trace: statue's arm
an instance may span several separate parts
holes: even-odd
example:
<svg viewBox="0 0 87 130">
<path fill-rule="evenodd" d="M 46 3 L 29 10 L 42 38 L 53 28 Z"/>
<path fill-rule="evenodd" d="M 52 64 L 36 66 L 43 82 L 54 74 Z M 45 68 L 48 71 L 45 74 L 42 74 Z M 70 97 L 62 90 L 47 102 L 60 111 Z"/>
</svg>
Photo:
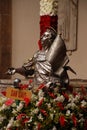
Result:
<svg viewBox="0 0 87 130">
<path fill-rule="evenodd" d="M 29 75 L 30 75 L 30 76 L 34 74 L 34 67 L 33 69 L 34 63 L 33 58 L 26 63 L 23 63 L 25 64 L 21 67 L 17 68 L 10 67 L 12 68 L 8 68 L 8 71 L 6 73 L 10 75 L 12 75 L 16 73 L 17 73 L 26 77 Z"/>
</svg>

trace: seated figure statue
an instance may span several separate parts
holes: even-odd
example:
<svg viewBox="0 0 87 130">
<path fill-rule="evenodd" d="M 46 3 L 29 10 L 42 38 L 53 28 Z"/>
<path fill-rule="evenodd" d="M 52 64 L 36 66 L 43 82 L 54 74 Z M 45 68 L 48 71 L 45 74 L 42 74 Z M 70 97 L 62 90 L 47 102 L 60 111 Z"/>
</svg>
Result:
<svg viewBox="0 0 87 130">
<path fill-rule="evenodd" d="M 68 78 L 67 70 L 70 69 L 68 66 L 66 66 L 69 61 L 69 60 L 66 53 L 66 47 L 64 42 L 61 37 L 61 35 L 57 35 L 57 32 L 51 27 L 47 29 L 41 37 L 40 39 L 42 47 L 42 50 L 38 50 L 31 59 L 20 68 L 9 68 L 7 72 L 7 74 L 11 74 L 12 75 L 16 73 L 18 73 L 26 77 L 34 75 L 35 84 L 38 84 L 45 83 L 45 84 L 49 82 L 58 82 L 63 86 L 64 86 L 68 85 L 69 81 L 69 76 Z"/>
</svg>

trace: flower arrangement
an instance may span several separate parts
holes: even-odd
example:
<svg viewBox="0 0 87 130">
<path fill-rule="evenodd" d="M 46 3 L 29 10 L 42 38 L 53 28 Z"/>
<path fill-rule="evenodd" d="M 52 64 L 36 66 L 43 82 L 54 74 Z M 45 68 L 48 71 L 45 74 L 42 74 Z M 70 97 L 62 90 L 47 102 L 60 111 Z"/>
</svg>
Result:
<svg viewBox="0 0 87 130">
<path fill-rule="evenodd" d="M 31 99 L 25 98 L 24 101 L 15 100 L 9 99 L 5 97 L 0 97 L 0 129 L 3 130 L 46 130 L 86 130 L 87 128 L 87 97 L 86 92 L 82 90 L 82 91 L 81 95 L 80 93 L 72 92 L 72 93 L 68 91 L 63 90 L 60 86 L 55 84 L 51 84 L 50 88 L 43 84 L 42 83 L 39 87 L 35 88 L 32 89 L 32 97 Z M 27 85 L 23 85 L 23 89 L 25 88 L 24 86 L 29 86 Z"/>
<path fill-rule="evenodd" d="M 40 36 L 42 36 L 42 35 L 46 30 L 48 27 L 52 27 L 53 28 L 57 31 L 58 15 L 57 17 L 58 13 L 58 0 L 40 0 Z M 38 42 L 39 47 L 40 51 L 42 48 L 40 42 L 41 41 Z"/>
<path fill-rule="evenodd" d="M 56 30 L 57 30 L 57 24 L 58 16 L 57 18 L 58 8 L 58 0 L 40 0 L 40 35 L 41 35 L 45 32 L 47 28 L 51 26 L 52 27 Z"/>
<path fill-rule="evenodd" d="M 52 16 L 55 15 L 53 16 L 57 15 L 58 9 L 58 0 L 40 0 L 40 15 L 42 16 L 43 15 L 47 15 Z"/>
</svg>

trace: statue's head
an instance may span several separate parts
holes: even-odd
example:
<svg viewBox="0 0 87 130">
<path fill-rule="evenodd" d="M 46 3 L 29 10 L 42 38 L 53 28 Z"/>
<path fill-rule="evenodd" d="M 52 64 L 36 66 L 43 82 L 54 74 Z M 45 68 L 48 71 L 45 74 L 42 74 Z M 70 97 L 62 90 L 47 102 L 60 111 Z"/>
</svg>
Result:
<svg viewBox="0 0 87 130">
<path fill-rule="evenodd" d="M 57 35 L 57 32 L 51 27 L 47 28 L 47 29 L 43 34 L 41 37 L 40 41 L 41 39 L 41 42 L 42 48 L 46 49 L 44 50 L 49 49 Z"/>
</svg>

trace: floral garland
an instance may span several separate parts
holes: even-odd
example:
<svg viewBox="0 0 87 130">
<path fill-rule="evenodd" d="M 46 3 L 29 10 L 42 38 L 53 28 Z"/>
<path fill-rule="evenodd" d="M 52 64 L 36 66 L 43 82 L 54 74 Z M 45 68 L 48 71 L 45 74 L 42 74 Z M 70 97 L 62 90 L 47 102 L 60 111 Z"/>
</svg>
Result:
<svg viewBox="0 0 87 130">
<path fill-rule="evenodd" d="M 5 98 L 7 97 L 0 97 L 0 129 L 7 130 L 31 130 L 74 130 L 86 130 L 87 126 L 87 94 L 86 90 L 82 87 L 82 93 L 77 93 L 73 91 L 71 92 L 63 90 L 60 86 L 52 84 L 51 88 L 47 90 L 47 86 L 43 84 L 37 87 L 39 88 L 34 88 L 32 91 L 32 96 L 31 100 L 27 98 L 24 99 L 24 101 L 17 101 L 10 99 Z M 28 89 L 28 85 L 22 85 L 21 84 L 21 89 L 23 89 L 25 88 Z"/>
<path fill-rule="evenodd" d="M 46 30 L 48 27 L 52 27 L 53 28 L 57 31 L 58 15 L 57 17 L 58 11 L 58 0 L 40 0 L 40 36 L 42 36 L 42 35 Z M 40 41 L 38 42 L 40 50 L 42 49 Z"/>
<path fill-rule="evenodd" d="M 41 16 L 44 15 L 54 16 L 57 15 L 58 9 L 58 0 L 40 0 L 40 14 Z"/>
<path fill-rule="evenodd" d="M 57 29 L 57 20 L 58 6 L 58 0 L 40 0 L 40 32 L 41 30 L 40 35 L 41 35 L 46 31 L 47 27 L 51 27 L 50 26 L 54 28 L 56 31 Z"/>
</svg>

